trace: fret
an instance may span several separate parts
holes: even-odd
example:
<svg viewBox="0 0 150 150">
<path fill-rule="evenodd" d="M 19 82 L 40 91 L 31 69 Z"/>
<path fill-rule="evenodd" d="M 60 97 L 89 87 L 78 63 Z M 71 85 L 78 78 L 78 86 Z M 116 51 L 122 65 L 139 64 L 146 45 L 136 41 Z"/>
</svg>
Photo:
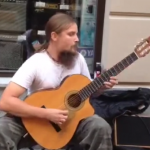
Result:
<svg viewBox="0 0 150 150">
<path fill-rule="evenodd" d="M 78 92 L 78 94 L 83 101 L 86 97 L 83 95 L 83 91 L 82 93 L 80 92 L 82 91 Z"/>
<path fill-rule="evenodd" d="M 123 69 L 124 71 L 125 67 L 121 61 L 119 64 L 119 65 L 122 71 Z"/>
<path fill-rule="evenodd" d="M 134 58 L 130 55 L 130 60 L 131 58 L 132 62 L 134 62 Z"/>
<path fill-rule="evenodd" d="M 109 80 L 111 76 L 115 76 L 117 75 L 127 67 L 132 64 L 132 63 L 138 59 L 138 58 L 134 52 L 132 53 L 118 63 L 108 70 L 106 72 L 102 73 L 100 77 L 98 77 L 95 79 L 89 84 L 83 88 L 79 91 L 79 94 L 82 100 L 85 100 L 86 99 L 94 93 L 102 86 L 103 86 L 104 82 L 109 81 Z"/>
<path fill-rule="evenodd" d="M 110 68 L 107 72 L 109 76 L 113 76 L 113 73 Z"/>
<path fill-rule="evenodd" d="M 88 90 L 89 90 L 91 94 L 92 92 L 93 94 L 93 91 L 90 85 L 82 89 L 85 90 L 83 89 Z"/>
<path fill-rule="evenodd" d="M 98 87 L 98 85 L 97 87 L 95 82 L 92 82 L 92 85 L 94 89 L 97 89 Z"/>
<path fill-rule="evenodd" d="M 86 92 L 86 90 L 90 92 L 91 94 L 93 92 L 91 88 L 89 87 L 91 86 L 87 86 L 83 88 L 82 91 L 85 90 Z"/>
<path fill-rule="evenodd" d="M 102 74 L 102 75 L 106 77 L 107 81 L 109 79 L 111 75 L 110 76 L 108 71 L 107 71 Z"/>
<path fill-rule="evenodd" d="M 102 78 L 104 82 L 108 80 L 107 79 L 103 73 L 101 76 L 101 78 Z"/>
<path fill-rule="evenodd" d="M 133 62 L 130 56 L 129 55 L 126 59 L 130 65 L 132 62 Z"/>
<path fill-rule="evenodd" d="M 87 86 L 81 90 L 82 92 L 87 91 L 85 92 L 89 94 L 88 95 L 93 92 L 90 88 L 91 87 Z"/>
<path fill-rule="evenodd" d="M 88 89 L 87 92 L 89 96 L 91 93 Z"/>
<path fill-rule="evenodd" d="M 84 89 L 86 97 L 88 94 L 89 96 L 89 90 Z"/>
<path fill-rule="evenodd" d="M 88 87 L 84 88 L 83 91 L 84 91 L 86 96 L 88 96 L 90 93 L 90 89 L 89 91 Z"/>
<path fill-rule="evenodd" d="M 130 58 L 128 57 L 126 57 L 126 61 L 128 65 L 128 67 L 131 63 L 130 62 Z"/>
<path fill-rule="evenodd" d="M 131 54 L 133 59 L 134 59 L 134 61 L 138 59 L 137 55 L 134 53 Z"/>
<path fill-rule="evenodd" d="M 96 81 L 94 82 L 93 82 L 98 88 L 99 86 L 99 85 Z"/>
<path fill-rule="evenodd" d="M 121 67 L 120 69 L 119 64 L 116 64 L 115 67 L 117 71 L 117 73 L 121 72 Z"/>
<path fill-rule="evenodd" d="M 102 77 L 101 75 L 101 78 L 102 82 L 106 82 L 105 81 Z"/>
<path fill-rule="evenodd" d="M 112 76 L 115 76 L 117 73 L 117 69 L 116 71 L 115 67 L 113 67 L 110 69 L 112 73 Z"/>
<path fill-rule="evenodd" d="M 101 81 L 100 83 L 99 78 L 96 78 L 94 82 L 98 83 L 96 84 L 101 84 Z"/>
<path fill-rule="evenodd" d="M 91 90 L 88 86 L 84 88 L 78 92 L 81 98 L 82 99 L 86 99 L 87 96 L 88 98 L 89 94 L 90 96 L 93 91 L 91 91 Z M 85 95 L 85 93 L 86 93 L 86 94 Z"/>
<path fill-rule="evenodd" d="M 83 89 L 82 97 L 85 98 L 89 95 L 87 94 L 86 93 L 87 90 Z"/>
<path fill-rule="evenodd" d="M 128 68 L 128 63 L 125 58 L 124 60 L 123 58 L 122 62 L 126 68 L 127 66 Z"/>
<path fill-rule="evenodd" d="M 120 63 L 122 65 L 122 69 L 123 67 L 125 70 L 126 66 L 123 64 L 122 60 Z"/>
<path fill-rule="evenodd" d="M 100 82 L 100 86 L 103 85 L 104 82 L 101 77 L 99 78 L 98 78 Z"/>
<path fill-rule="evenodd" d="M 92 85 L 93 82 L 91 82 L 89 86 L 89 87 L 94 94 L 94 92 L 95 90 L 93 86 Z"/>
</svg>

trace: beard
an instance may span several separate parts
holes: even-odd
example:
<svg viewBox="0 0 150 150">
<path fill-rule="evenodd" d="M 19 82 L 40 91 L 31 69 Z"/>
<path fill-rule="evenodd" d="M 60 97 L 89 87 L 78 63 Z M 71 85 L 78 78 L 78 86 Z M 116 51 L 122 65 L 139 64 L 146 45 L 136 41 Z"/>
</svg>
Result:
<svg viewBox="0 0 150 150">
<path fill-rule="evenodd" d="M 75 64 L 76 59 L 78 55 L 77 49 L 77 45 L 75 45 L 71 47 L 70 50 L 64 50 L 60 52 L 58 57 L 59 63 L 60 63 L 69 69 L 73 67 Z"/>
</svg>

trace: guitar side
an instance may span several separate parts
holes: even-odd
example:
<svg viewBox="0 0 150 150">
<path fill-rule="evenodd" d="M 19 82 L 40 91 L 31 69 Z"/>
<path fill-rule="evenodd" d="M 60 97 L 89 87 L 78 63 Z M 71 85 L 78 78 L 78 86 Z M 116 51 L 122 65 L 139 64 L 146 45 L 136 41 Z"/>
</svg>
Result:
<svg viewBox="0 0 150 150">
<path fill-rule="evenodd" d="M 91 82 L 87 77 L 80 75 L 73 75 L 67 78 L 66 78 L 62 85 L 57 89 L 53 90 L 47 90 L 41 91 L 34 93 L 25 99 L 25 102 L 33 106 L 46 108 L 63 109 L 67 109 L 69 112 L 69 117 L 68 119 L 63 125 L 59 126 L 59 131 L 57 131 L 55 127 L 48 121 L 43 119 L 33 118 L 22 118 L 23 123 L 28 132 L 37 143 L 43 147 L 47 149 L 57 149 L 61 148 L 67 144 L 71 139 L 73 136 L 80 121 L 83 119 L 93 115 L 94 114 L 94 110 L 92 106 L 90 105 L 89 100 L 89 99 L 85 100 L 79 107 L 72 109 L 67 103 L 68 96 L 75 93 L 84 87 L 89 83 Z"/>
</svg>

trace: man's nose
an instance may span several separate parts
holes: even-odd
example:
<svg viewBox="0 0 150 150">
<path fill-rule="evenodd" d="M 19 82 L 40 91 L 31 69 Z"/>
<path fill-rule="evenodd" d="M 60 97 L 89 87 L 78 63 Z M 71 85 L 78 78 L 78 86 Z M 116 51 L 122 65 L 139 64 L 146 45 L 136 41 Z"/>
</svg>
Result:
<svg viewBox="0 0 150 150">
<path fill-rule="evenodd" d="M 79 42 L 79 39 L 77 35 L 76 34 L 75 41 L 75 42 Z"/>
</svg>

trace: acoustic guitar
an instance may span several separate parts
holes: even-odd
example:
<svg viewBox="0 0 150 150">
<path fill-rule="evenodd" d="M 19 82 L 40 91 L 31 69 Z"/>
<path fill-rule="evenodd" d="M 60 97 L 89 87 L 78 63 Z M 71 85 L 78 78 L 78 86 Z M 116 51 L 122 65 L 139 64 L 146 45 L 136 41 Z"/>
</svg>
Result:
<svg viewBox="0 0 150 150">
<path fill-rule="evenodd" d="M 31 136 L 38 144 L 47 149 L 59 149 L 65 146 L 70 141 L 73 136 L 75 132 L 79 122 L 83 119 L 93 115 L 94 114 L 94 110 L 89 101 L 90 96 L 98 90 L 102 86 L 104 82 L 109 80 L 111 76 L 116 76 L 133 63 L 139 58 L 146 56 L 150 51 L 150 37 L 143 40 L 135 46 L 134 51 L 118 63 L 108 70 L 101 74 L 101 76 L 96 78 L 92 81 L 91 81 L 86 77 L 82 75 L 74 75 L 67 77 L 63 83 L 61 84 L 59 88 L 52 90 L 45 90 L 33 93 L 25 99 L 25 102 L 30 105 L 38 107 L 45 109 L 49 108 L 60 109 L 67 109 L 69 112 L 69 116 L 67 121 L 63 125 L 58 125 L 53 122 L 44 119 L 32 118 L 22 118 L 22 121 L 26 129 Z"/>
</svg>

